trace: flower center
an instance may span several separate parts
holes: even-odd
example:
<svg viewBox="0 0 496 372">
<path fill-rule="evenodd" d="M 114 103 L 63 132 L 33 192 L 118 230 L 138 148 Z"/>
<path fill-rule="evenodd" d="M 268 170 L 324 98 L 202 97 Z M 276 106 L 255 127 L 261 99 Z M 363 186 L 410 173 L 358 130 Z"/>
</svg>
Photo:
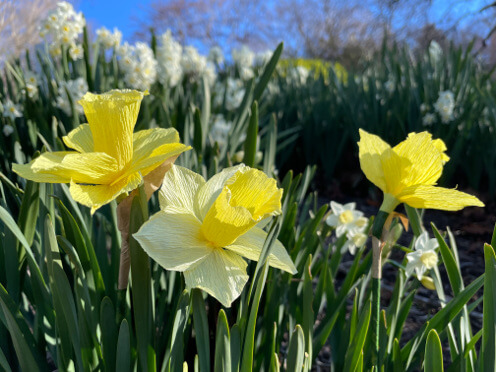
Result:
<svg viewBox="0 0 496 372">
<path fill-rule="evenodd" d="M 352 211 L 348 210 L 346 210 L 339 215 L 338 219 L 341 225 L 342 224 L 346 224 L 351 222 L 354 220 Z"/>
<path fill-rule="evenodd" d="M 424 266 L 428 269 L 431 269 L 438 264 L 438 259 L 437 254 L 431 251 L 427 252 L 426 252 L 421 255 L 420 259 Z"/>
</svg>

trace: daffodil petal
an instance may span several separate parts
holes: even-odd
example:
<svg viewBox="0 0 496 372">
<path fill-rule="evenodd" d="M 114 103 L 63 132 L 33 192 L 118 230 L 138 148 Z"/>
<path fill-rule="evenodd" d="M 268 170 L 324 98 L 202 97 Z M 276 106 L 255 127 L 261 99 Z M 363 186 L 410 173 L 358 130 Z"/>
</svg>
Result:
<svg viewBox="0 0 496 372">
<path fill-rule="evenodd" d="M 401 194 L 396 196 L 399 201 L 405 203 L 414 208 L 433 209 L 456 211 L 468 206 L 476 206 L 483 207 L 484 205 L 479 199 L 474 196 L 452 189 L 445 188 L 427 185 L 416 185 L 404 189 Z"/>
<path fill-rule="evenodd" d="M 438 142 L 434 145 L 431 133 L 425 132 L 420 133 L 410 133 L 405 141 L 401 142 L 392 149 L 403 159 L 408 159 L 411 165 L 407 173 L 403 179 L 403 183 L 407 186 L 411 186 L 419 184 L 430 185 L 434 185 L 441 176 L 443 168 L 443 160 L 442 156 L 443 152 L 440 149 L 442 144 Z"/>
<path fill-rule="evenodd" d="M 158 212 L 149 219 L 133 236 L 140 244 L 144 250 L 150 257 L 167 270 L 183 271 L 188 269 L 194 264 L 201 260 L 211 253 L 212 248 L 207 246 L 206 241 L 201 237 L 200 230 L 201 222 L 186 209 L 174 208 L 167 208 L 166 210 Z"/>
<path fill-rule="evenodd" d="M 386 188 L 386 182 L 382 168 L 381 155 L 391 147 L 379 137 L 371 134 L 361 129 L 359 130 L 360 136 L 360 141 L 358 142 L 359 150 L 359 159 L 361 168 L 368 180 L 384 191 Z"/>
<path fill-rule="evenodd" d="M 94 151 L 99 152 L 104 152 L 115 158 L 121 168 L 131 161 L 133 154 L 133 132 L 139 112 L 141 101 L 144 95 L 142 92 L 131 90 L 113 90 L 103 94 L 98 94 L 86 93 L 79 102 L 83 107 L 84 111 L 92 132 L 94 144 Z"/>
<path fill-rule="evenodd" d="M 235 253 L 217 248 L 212 250 L 204 259 L 184 272 L 184 275 L 187 288 L 199 288 L 205 291 L 214 297 L 226 307 L 230 307 L 233 301 L 238 298 L 248 280 L 248 276 L 246 272 L 247 263 L 239 256 Z"/>
<path fill-rule="evenodd" d="M 143 159 L 150 157 L 155 149 L 165 144 L 179 143 L 179 134 L 175 129 L 171 128 L 166 129 L 164 128 L 154 128 L 152 129 L 142 130 L 133 134 L 133 160 L 141 161 Z"/>
<path fill-rule="evenodd" d="M 62 160 L 60 164 L 60 168 L 56 172 L 64 172 L 69 175 L 72 181 L 76 183 L 99 184 L 110 184 L 115 180 L 118 170 L 118 165 L 116 160 L 105 153 L 92 152 L 90 153 L 74 153 L 66 155 Z M 37 165 L 36 163 L 33 166 L 34 170 Z"/>
<path fill-rule="evenodd" d="M 192 148 L 179 143 L 171 143 L 169 144 L 165 144 L 153 149 L 150 148 L 150 152 L 149 157 L 141 158 L 138 160 L 133 159 L 133 163 L 130 169 L 130 172 L 140 172 L 144 176 L 151 172 L 161 164 L 168 159 L 176 156 Z"/>
<path fill-rule="evenodd" d="M 267 233 L 263 230 L 257 227 L 254 227 L 246 233 L 238 238 L 234 243 L 225 247 L 225 248 L 253 261 L 258 261 L 265 241 L 267 237 Z M 295 274 L 297 271 L 290 257 L 285 248 L 279 240 L 276 240 L 269 255 L 268 260 L 270 266 Z"/>
<path fill-rule="evenodd" d="M 97 209 L 113 200 L 122 193 L 127 193 L 138 187 L 142 180 L 142 178 L 139 173 L 136 173 L 124 178 L 112 185 L 90 185 L 78 184 L 74 182 L 71 182 L 70 187 L 70 193 L 74 200 L 91 208 L 91 212 L 94 213 Z"/>
<path fill-rule="evenodd" d="M 26 165 L 13 164 L 13 170 L 21 176 L 25 178 L 38 182 L 65 183 L 72 181 L 79 183 L 98 184 L 111 183 L 117 168 L 116 160 L 104 153 L 53 152 L 48 152 L 41 155 Z"/>
<path fill-rule="evenodd" d="M 77 151 L 82 152 L 94 152 L 93 136 L 89 124 L 82 124 L 70 132 L 62 138 L 65 144 L 69 147 Z"/>
<path fill-rule="evenodd" d="M 233 167 L 226 168 L 219 173 L 215 175 L 206 182 L 199 190 L 196 197 L 199 208 L 200 215 L 201 219 L 205 218 L 208 211 L 218 197 L 222 191 L 227 180 L 231 178 L 237 171 L 247 166 L 241 164 Z"/>
<path fill-rule="evenodd" d="M 200 175 L 186 168 L 173 165 L 171 169 L 165 174 L 159 194 L 159 200 L 161 209 L 171 206 L 173 206 L 187 209 L 191 213 L 199 218 L 198 207 L 195 203 L 195 197 L 200 187 L 205 184 L 204 178 Z"/>
<path fill-rule="evenodd" d="M 25 179 L 37 182 L 44 183 L 68 183 L 71 181 L 66 176 L 47 173 L 39 172 L 34 172 L 29 164 L 12 164 L 12 170 L 17 174 Z"/>
<path fill-rule="evenodd" d="M 441 156 L 443 163 L 445 163 L 449 161 L 451 159 L 444 153 L 448 150 L 447 149 L 446 145 L 442 139 L 436 139 L 432 141 L 432 144 L 438 149 L 441 154 Z"/>
</svg>

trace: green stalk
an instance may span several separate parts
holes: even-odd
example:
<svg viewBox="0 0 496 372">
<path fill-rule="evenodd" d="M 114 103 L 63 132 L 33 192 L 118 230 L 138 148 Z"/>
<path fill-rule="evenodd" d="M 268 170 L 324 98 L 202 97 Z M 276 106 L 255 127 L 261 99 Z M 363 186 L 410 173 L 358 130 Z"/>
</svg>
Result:
<svg viewBox="0 0 496 372">
<path fill-rule="evenodd" d="M 380 371 L 379 353 L 380 311 L 381 283 L 382 271 L 382 264 L 381 260 L 382 252 L 382 237 L 385 223 L 389 215 L 394 209 L 395 199 L 392 203 L 386 196 L 386 193 L 384 202 L 374 220 L 372 231 L 372 268 L 372 318 L 374 346 L 374 361 L 375 371 Z"/>
</svg>

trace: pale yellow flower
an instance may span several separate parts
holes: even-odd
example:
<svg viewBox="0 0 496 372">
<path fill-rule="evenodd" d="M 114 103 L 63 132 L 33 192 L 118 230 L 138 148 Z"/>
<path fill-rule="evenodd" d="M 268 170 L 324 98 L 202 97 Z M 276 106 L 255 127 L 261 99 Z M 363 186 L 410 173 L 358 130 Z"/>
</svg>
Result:
<svg viewBox="0 0 496 372">
<path fill-rule="evenodd" d="M 114 90 L 103 94 L 87 93 L 79 102 L 83 107 L 88 123 L 80 125 L 63 138 L 64 144 L 75 151 L 67 151 L 43 153 L 28 164 L 13 164 L 13 171 L 25 178 L 37 182 L 60 183 L 70 183 L 70 191 L 73 198 L 80 203 L 91 208 L 92 212 L 116 198 L 133 190 L 142 182 L 142 178 L 166 161 L 191 148 L 179 143 L 179 137 L 176 130 L 159 128 L 145 130 L 133 133 L 142 99 L 146 93 L 129 90 Z"/>
<path fill-rule="evenodd" d="M 405 203 L 415 208 L 426 208 L 455 211 L 468 206 L 485 206 L 482 202 L 474 196 L 452 189 L 435 186 L 442 173 L 443 166 L 450 159 L 445 153 L 446 147 L 443 141 L 439 139 L 433 140 L 431 134 L 427 132 L 409 134 L 406 140 L 392 148 L 378 136 L 370 134 L 360 128 L 359 155 L 361 168 L 367 178 L 384 192 L 384 201 L 382 209 L 389 213 L 400 203 Z"/>
<path fill-rule="evenodd" d="M 257 225 L 268 218 L 281 213 L 281 204 L 282 190 L 277 188 L 275 180 L 267 177 L 263 172 L 243 165 L 226 169 L 206 182 L 200 175 L 185 168 L 174 166 L 166 173 L 159 195 L 162 210 L 149 219 L 134 236 L 149 256 L 166 269 L 183 272 L 187 288 L 201 288 L 214 297 L 227 307 L 239 296 L 248 279 L 246 271 L 247 264 L 242 257 L 258 261 L 267 233 Z M 269 265 L 296 274 L 296 269 L 284 247 L 280 242 L 276 241 L 268 258 Z"/>
</svg>

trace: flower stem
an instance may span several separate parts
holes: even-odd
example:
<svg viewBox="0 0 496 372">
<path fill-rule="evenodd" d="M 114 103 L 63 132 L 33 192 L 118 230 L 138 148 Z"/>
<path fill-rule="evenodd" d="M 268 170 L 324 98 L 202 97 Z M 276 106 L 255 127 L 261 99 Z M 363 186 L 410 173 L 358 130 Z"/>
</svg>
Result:
<svg viewBox="0 0 496 372">
<path fill-rule="evenodd" d="M 380 329 L 379 325 L 380 313 L 381 279 L 382 275 L 382 263 L 381 261 L 382 245 L 380 240 L 373 236 L 372 241 L 373 256 L 372 263 L 372 318 L 374 346 L 375 362 L 375 370 L 379 372 L 379 343 Z"/>
</svg>

